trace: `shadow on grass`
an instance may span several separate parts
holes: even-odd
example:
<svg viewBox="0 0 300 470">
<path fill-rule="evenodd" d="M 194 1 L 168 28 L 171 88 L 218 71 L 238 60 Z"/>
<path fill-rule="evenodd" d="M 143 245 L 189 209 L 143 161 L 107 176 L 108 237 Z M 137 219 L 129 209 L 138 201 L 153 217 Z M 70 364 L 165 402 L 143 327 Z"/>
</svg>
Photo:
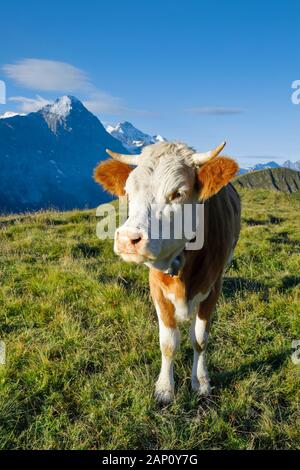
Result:
<svg viewBox="0 0 300 470">
<path fill-rule="evenodd" d="M 274 216 L 271 216 L 270 214 L 269 219 L 269 223 L 272 224 L 279 224 L 285 221 L 286 219 Z"/>
<path fill-rule="evenodd" d="M 251 218 L 243 218 L 243 222 L 250 226 L 262 226 L 272 224 L 272 225 L 275 224 L 276 225 L 281 223 L 285 221 L 287 219 L 277 217 L 275 216 L 269 215 L 268 219 L 267 220 L 263 220 Z"/>
<path fill-rule="evenodd" d="M 296 248 L 300 249 L 300 244 L 298 240 L 291 240 L 289 237 L 289 233 L 285 231 L 279 233 L 274 236 L 269 238 L 269 240 L 271 243 L 278 244 L 284 244 L 289 245 Z"/>
<path fill-rule="evenodd" d="M 266 220 L 261 220 L 250 218 L 242 218 L 243 222 L 247 224 L 249 226 L 263 226 L 268 224 L 268 221 Z"/>
<path fill-rule="evenodd" d="M 41 221 L 41 222 L 49 226 L 67 225 L 68 221 L 64 219 L 57 219 L 47 218 Z"/>
<path fill-rule="evenodd" d="M 259 292 L 261 295 L 261 300 L 268 301 L 269 297 L 269 287 L 262 282 L 256 280 L 239 277 L 225 277 L 223 282 L 223 286 L 222 293 L 226 299 L 232 298 L 237 292 L 246 294 L 253 292 Z M 300 285 L 300 276 L 285 276 L 281 282 L 281 286 L 278 290 L 281 294 L 291 289 Z"/>
<path fill-rule="evenodd" d="M 145 284 L 144 280 L 138 277 L 134 279 L 133 278 L 129 278 L 125 279 L 124 277 L 120 276 L 118 276 L 117 281 L 118 284 L 123 286 L 126 290 L 129 293 L 138 292 L 140 296 L 141 295 L 145 295 L 149 296 L 150 295 L 150 291 L 149 287 L 148 282 Z"/>
<path fill-rule="evenodd" d="M 138 293 L 138 295 L 149 298 L 150 303 L 150 291 L 149 287 L 148 282 L 145 283 L 144 279 L 137 276 L 137 278 L 126 278 L 120 275 L 116 276 L 115 274 L 111 275 L 105 272 L 99 274 L 97 278 L 100 283 L 105 284 L 112 284 L 116 283 L 124 288 L 128 294 Z"/>
<path fill-rule="evenodd" d="M 90 245 L 86 243 L 77 243 L 71 250 L 71 254 L 74 258 L 78 258 L 82 257 L 87 258 L 93 258 L 99 256 L 101 252 L 101 249 L 97 246 Z"/>
<path fill-rule="evenodd" d="M 271 354 L 267 359 L 261 359 L 252 361 L 252 362 L 243 364 L 239 367 L 233 370 L 226 371 L 222 372 L 214 372 L 211 374 L 212 382 L 216 387 L 220 388 L 227 387 L 236 382 L 248 376 L 251 372 L 255 371 L 264 373 L 269 375 L 273 372 L 279 369 L 290 355 L 290 350 L 285 350 L 275 354 Z"/>
<path fill-rule="evenodd" d="M 184 388 L 184 400 L 181 407 L 184 412 L 194 412 L 201 419 L 206 415 L 210 413 L 214 410 L 220 413 L 221 393 L 223 389 L 233 389 L 234 385 L 237 384 L 254 372 L 258 372 L 262 375 L 269 376 L 283 366 L 285 362 L 290 356 L 291 351 L 283 349 L 280 353 L 271 354 L 267 359 L 258 359 L 248 363 L 244 363 L 238 367 L 231 370 L 221 371 L 214 371 L 209 366 L 212 388 L 212 393 L 206 397 L 197 397 L 191 389 L 190 382 L 180 383 L 180 377 L 175 373 L 176 383 Z M 255 423 L 254 414 L 256 418 L 260 412 L 253 407 L 253 419 L 244 419 L 242 425 L 243 429 L 250 431 Z M 191 348 L 185 352 L 184 356 L 187 366 L 191 371 L 192 361 L 192 355 Z"/>
<path fill-rule="evenodd" d="M 6 220 L 1 220 L 0 223 L 0 228 L 3 228 L 8 226 L 13 225 L 30 220 L 30 216 L 26 215 L 22 216 L 19 216 L 14 218 L 10 218 Z"/>
<path fill-rule="evenodd" d="M 80 213 L 78 214 L 72 215 L 68 217 L 68 222 L 73 223 L 79 223 L 83 221 L 95 221 L 96 224 L 97 219 L 95 214 L 92 214 Z"/>
<path fill-rule="evenodd" d="M 264 301 L 268 299 L 268 288 L 265 284 L 260 281 L 256 281 L 256 280 L 239 277 L 234 278 L 232 277 L 225 277 L 224 279 L 222 293 L 226 299 L 231 298 L 238 292 L 256 292 L 258 291 L 262 293 L 264 297 Z"/>
<path fill-rule="evenodd" d="M 286 276 L 281 280 L 282 284 L 279 290 L 280 292 L 284 292 L 299 285 L 300 285 L 300 276 Z"/>
</svg>

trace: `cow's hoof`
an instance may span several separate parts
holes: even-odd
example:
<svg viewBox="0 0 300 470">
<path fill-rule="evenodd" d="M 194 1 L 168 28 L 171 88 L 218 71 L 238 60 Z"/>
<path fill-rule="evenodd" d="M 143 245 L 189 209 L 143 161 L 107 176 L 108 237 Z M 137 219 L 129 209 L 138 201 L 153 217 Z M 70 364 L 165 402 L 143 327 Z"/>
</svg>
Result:
<svg viewBox="0 0 300 470">
<path fill-rule="evenodd" d="M 201 378 L 200 381 L 197 379 L 193 379 L 192 382 L 192 389 L 200 396 L 209 396 L 211 393 L 211 388 L 209 380 L 205 378 Z"/>
<path fill-rule="evenodd" d="M 173 390 L 169 389 L 165 389 L 161 388 L 158 386 L 156 386 L 155 394 L 155 398 L 157 402 L 163 405 L 167 405 L 171 403 L 172 402 L 174 398 L 174 394 Z"/>
</svg>

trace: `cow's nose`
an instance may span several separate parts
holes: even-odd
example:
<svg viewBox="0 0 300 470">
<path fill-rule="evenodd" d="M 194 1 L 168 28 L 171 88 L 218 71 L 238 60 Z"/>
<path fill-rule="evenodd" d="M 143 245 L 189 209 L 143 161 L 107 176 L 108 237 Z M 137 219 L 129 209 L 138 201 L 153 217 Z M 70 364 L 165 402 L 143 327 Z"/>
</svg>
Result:
<svg viewBox="0 0 300 470">
<path fill-rule="evenodd" d="M 122 253 L 136 253 L 144 247 L 146 243 L 147 238 L 145 234 L 139 231 L 123 230 L 116 230 L 116 246 L 118 251 Z"/>
</svg>

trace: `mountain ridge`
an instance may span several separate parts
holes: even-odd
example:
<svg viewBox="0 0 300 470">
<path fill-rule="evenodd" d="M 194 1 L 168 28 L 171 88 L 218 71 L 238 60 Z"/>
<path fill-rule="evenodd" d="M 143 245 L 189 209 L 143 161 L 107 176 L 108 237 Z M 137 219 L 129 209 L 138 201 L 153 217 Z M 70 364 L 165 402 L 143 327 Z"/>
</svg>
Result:
<svg viewBox="0 0 300 470">
<path fill-rule="evenodd" d="M 109 148 L 117 152 L 128 153 L 121 143 L 107 132 L 99 119 L 86 109 L 80 101 L 71 96 L 63 96 L 51 104 L 44 107 L 40 110 L 24 116 L 16 116 L 0 120 L 0 162 L 1 166 L 0 181 L 0 208 L 2 212 L 18 212 L 53 207 L 63 210 L 77 208 L 93 207 L 110 199 L 92 179 L 93 169 L 100 160 L 107 157 L 104 149 Z"/>
<path fill-rule="evenodd" d="M 261 189 L 271 189 L 288 193 L 292 193 L 300 190 L 300 172 L 287 168 L 279 167 L 281 168 L 271 168 L 262 170 L 258 170 L 239 175 L 233 180 L 233 183 L 236 188 Z"/>
<path fill-rule="evenodd" d="M 62 96 L 53 103 L 48 104 L 39 110 L 26 115 L 6 113 L 0 120 L 0 212 L 20 212 L 44 209 L 51 207 L 63 210 L 94 207 L 111 199 L 92 179 L 93 169 L 99 161 L 107 158 L 105 148 L 122 153 L 139 153 L 144 146 L 166 140 L 160 136 L 152 136 L 141 131 L 127 121 L 109 127 L 109 133 L 98 118 L 85 108 L 81 101 L 72 96 Z M 271 168 L 275 170 L 280 167 L 275 161 L 264 164 L 258 164 L 244 171 L 245 175 L 261 168 Z M 287 160 L 285 164 L 293 171 L 300 163 Z M 252 185 L 252 175 L 247 184 Z"/>
</svg>

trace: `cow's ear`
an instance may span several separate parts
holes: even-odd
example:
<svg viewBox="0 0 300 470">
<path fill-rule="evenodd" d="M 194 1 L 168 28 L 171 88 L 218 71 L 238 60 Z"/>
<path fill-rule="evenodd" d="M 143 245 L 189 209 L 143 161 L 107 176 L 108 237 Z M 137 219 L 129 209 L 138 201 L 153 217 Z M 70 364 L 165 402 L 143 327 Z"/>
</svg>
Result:
<svg viewBox="0 0 300 470">
<path fill-rule="evenodd" d="M 205 200 L 212 196 L 220 191 L 222 187 L 229 183 L 230 180 L 235 176 L 239 169 L 238 164 L 233 160 L 227 157 L 222 156 L 214 158 L 206 163 L 197 171 L 197 175 L 199 191 L 199 200 Z"/>
<path fill-rule="evenodd" d="M 98 165 L 95 169 L 93 174 L 94 180 L 98 183 L 107 191 L 114 195 L 121 196 L 125 194 L 125 190 L 124 189 L 126 181 L 132 169 L 129 165 L 118 161 L 112 160 L 106 160 Z"/>
</svg>

